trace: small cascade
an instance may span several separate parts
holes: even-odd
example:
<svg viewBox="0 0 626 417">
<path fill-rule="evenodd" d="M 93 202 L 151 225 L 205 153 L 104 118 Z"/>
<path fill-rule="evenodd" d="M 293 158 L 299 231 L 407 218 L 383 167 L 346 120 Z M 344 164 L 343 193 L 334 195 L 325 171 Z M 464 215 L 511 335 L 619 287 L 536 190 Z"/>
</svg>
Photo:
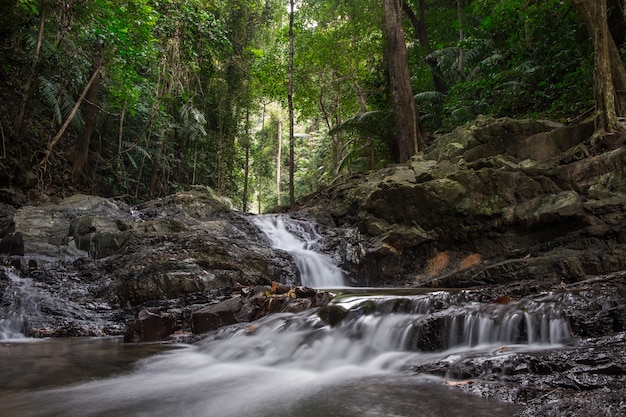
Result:
<svg viewBox="0 0 626 417">
<path fill-rule="evenodd" d="M 410 296 L 347 297 L 339 300 L 336 305 L 344 308 L 347 314 L 340 326 L 346 332 L 366 341 L 371 346 L 384 344 L 384 349 L 408 351 L 443 351 L 454 348 L 470 348 L 499 345 L 522 345 L 531 346 L 561 345 L 571 340 L 571 331 L 562 309 L 563 302 L 559 296 L 549 296 L 539 300 L 522 300 L 505 304 L 482 303 L 474 300 L 465 292 L 452 293 L 442 291 L 424 295 Z"/>
<path fill-rule="evenodd" d="M 300 272 L 302 285 L 314 288 L 337 288 L 345 285 L 343 272 L 333 262 L 329 257 L 319 252 L 319 241 L 321 237 L 312 224 L 303 221 L 295 220 L 283 215 L 261 215 L 255 217 L 254 224 L 268 236 L 274 248 L 284 250 L 290 253 L 293 257 Z"/>
<path fill-rule="evenodd" d="M 36 315 L 40 315 L 38 305 L 41 298 L 40 294 L 34 286 L 31 278 L 21 278 L 10 270 L 4 270 L 5 275 L 8 279 L 7 286 L 1 299 L 0 310 L 0 340 L 14 340 L 26 338 L 25 334 L 26 318 Z"/>
<path fill-rule="evenodd" d="M 531 345 L 536 344 L 559 344 L 570 338 L 570 330 L 558 303 L 550 302 L 539 302 L 531 300 L 526 300 L 508 305 L 486 304 L 474 303 L 458 308 L 460 311 L 451 316 L 447 324 L 449 328 L 449 345 L 472 346 L 495 343 L 519 343 Z"/>
<path fill-rule="evenodd" d="M 251 327 L 242 325 L 223 328 L 205 338 L 200 346 L 218 362 L 241 361 L 252 361 L 256 364 L 288 363 L 293 367 L 308 369 L 329 369 L 340 366 L 361 366 L 379 369 L 400 368 L 410 359 L 431 357 L 436 352 L 445 355 L 448 351 L 479 350 L 492 351 L 505 345 L 531 349 L 562 346 L 570 340 L 571 332 L 561 308 L 560 298 L 537 301 L 527 300 L 505 305 L 487 304 L 468 300 L 465 293 L 452 294 L 444 291 L 416 296 L 350 296 L 341 298 L 328 307 L 345 310 L 345 318 L 336 326 L 328 326 L 317 314 L 278 314 L 266 317 Z"/>
</svg>

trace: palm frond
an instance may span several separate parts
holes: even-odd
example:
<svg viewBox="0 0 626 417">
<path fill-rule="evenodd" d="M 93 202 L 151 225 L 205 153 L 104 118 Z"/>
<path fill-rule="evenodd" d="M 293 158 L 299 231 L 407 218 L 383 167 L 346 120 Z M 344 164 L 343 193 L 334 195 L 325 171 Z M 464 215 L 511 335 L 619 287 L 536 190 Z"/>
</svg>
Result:
<svg viewBox="0 0 626 417">
<path fill-rule="evenodd" d="M 68 117 L 71 113 L 74 106 L 75 106 L 75 102 L 72 97 L 65 93 L 66 92 L 61 92 L 60 104 L 62 115 L 63 113 L 64 118 Z M 69 125 L 74 129 L 79 132 L 83 130 L 85 126 L 85 123 L 79 110 L 72 119 Z"/>
<path fill-rule="evenodd" d="M 38 79 L 38 90 L 46 105 L 47 104 L 54 115 L 55 123 L 61 123 L 62 118 L 60 109 L 57 97 L 59 96 L 59 91 L 60 89 L 58 83 L 54 83 L 45 78 L 41 76 Z"/>
<path fill-rule="evenodd" d="M 30 31 L 25 31 L 21 34 L 21 38 L 26 46 L 26 50 L 33 51 L 36 49 L 38 38 L 38 32 L 33 30 L 28 30 Z M 51 56 L 56 50 L 56 45 L 47 38 L 44 37 L 42 41 L 40 54 L 45 57 Z"/>
<path fill-rule="evenodd" d="M 515 71 L 516 71 L 522 74 L 533 74 L 539 71 L 541 68 L 540 66 L 531 61 L 526 61 L 522 63 L 515 67 Z"/>
<path fill-rule="evenodd" d="M 331 135 L 335 134 L 342 131 L 358 134 L 359 135 L 383 138 L 389 129 L 389 122 L 391 114 L 389 111 L 376 110 L 356 115 L 346 120 L 329 131 Z"/>
<path fill-rule="evenodd" d="M 56 124 L 61 124 L 65 119 L 71 115 L 72 110 L 76 103 L 72 97 L 65 91 L 61 88 L 60 84 L 49 80 L 42 76 L 38 77 L 38 90 L 41 97 L 53 113 L 54 120 Z M 71 121 L 71 125 L 75 130 L 79 132 L 83 130 L 85 124 L 80 111 L 77 111 Z"/>
<path fill-rule="evenodd" d="M 183 105 L 180 111 L 180 115 L 184 123 L 183 127 L 189 130 L 192 136 L 206 136 L 207 134 L 205 127 L 207 123 L 206 119 L 203 113 L 198 109 L 189 101 Z"/>
</svg>

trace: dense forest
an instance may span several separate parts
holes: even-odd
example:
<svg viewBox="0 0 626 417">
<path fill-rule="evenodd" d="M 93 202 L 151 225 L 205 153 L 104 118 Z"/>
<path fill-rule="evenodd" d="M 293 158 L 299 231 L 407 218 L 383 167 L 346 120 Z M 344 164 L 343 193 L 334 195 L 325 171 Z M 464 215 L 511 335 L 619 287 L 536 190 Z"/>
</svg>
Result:
<svg viewBox="0 0 626 417">
<path fill-rule="evenodd" d="M 624 65 L 626 26 L 624 3 L 618 0 L 235 0 L 2 0 L 0 27 L 0 185 L 30 191 L 32 197 L 80 192 L 123 198 L 132 202 L 158 197 L 195 185 L 206 185 L 232 200 L 236 208 L 258 212 L 280 204 L 294 204 L 295 199 L 350 175 L 405 161 L 440 135 L 481 115 L 492 117 L 543 118 L 570 123 L 593 116 L 599 137 L 621 129 L 620 118 L 626 106 L 626 73 Z"/>
</svg>

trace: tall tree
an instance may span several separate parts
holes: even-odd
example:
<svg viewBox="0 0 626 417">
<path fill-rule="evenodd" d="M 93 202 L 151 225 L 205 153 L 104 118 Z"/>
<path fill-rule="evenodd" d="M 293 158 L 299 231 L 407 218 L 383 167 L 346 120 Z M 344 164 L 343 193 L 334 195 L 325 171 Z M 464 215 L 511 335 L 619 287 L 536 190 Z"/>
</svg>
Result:
<svg viewBox="0 0 626 417">
<path fill-rule="evenodd" d="M 277 123 L 277 141 L 276 164 L 276 192 L 277 204 L 279 207 L 282 203 L 281 196 L 281 178 L 282 156 L 282 121 L 279 116 Z"/>
<path fill-rule="evenodd" d="M 416 13 L 411 5 L 407 1 L 403 1 L 403 9 L 405 14 L 413 26 L 414 38 L 417 43 L 426 57 L 433 52 L 428 39 L 426 24 L 426 0 L 418 0 L 418 4 L 417 6 L 418 12 Z M 443 94 L 447 93 L 449 88 L 442 76 L 436 59 L 428 59 L 427 57 L 426 62 L 429 65 L 434 85 L 436 91 Z"/>
<path fill-rule="evenodd" d="M 390 92 L 396 125 L 396 132 L 397 156 L 398 162 L 405 162 L 418 152 L 418 140 L 423 141 L 423 138 L 418 138 L 419 131 L 417 115 L 410 78 L 404 32 L 402 26 L 401 14 L 402 10 L 400 0 L 383 0 L 384 7 L 385 45 L 385 55 L 387 62 Z"/>
<path fill-rule="evenodd" d="M 294 120 L 293 91 L 294 75 L 294 15 L 295 9 L 294 0 L 290 0 L 289 19 L 289 75 L 288 98 L 289 126 L 289 199 L 291 208 L 295 208 L 295 187 L 294 183 L 295 171 L 295 155 Z"/>
<path fill-rule="evenodd" d="M 606 0 L 573 0 L 573 4 L 583 19 L 594 44 L 595 63 L 594 80 L 594 98 L 596 110 L 595 120 L 596 124 L 596 135 L 602 135 L 625 130 L 617 118 L 626 113 L 626 70 L 622 62 L 615 42 L 609 31 Z"/>
<path fill-rule="evenodd" d="M 26 110 L 28 103 L 32 96 L 34 89 L 37 72 L 37 68 L 39 63 L 44 37 L 46 17 L 46 2 L 41 0 L 39 11 L 40 14 L 39 19 L 39 24 L 37 40 L 32 60 L 30 72 L 27 78 L 24 86 L 24 90 L 17 117 L 14 121 L 14 131 L 18 134 L 20 133 Z"/>
<path fill-rule="evenodd" d="M 96 125 L 98 110 L 98 106 L 100 87 L 101 70 L 103 63 L 103 53 L 101 44 L 97 43 L 94 49 L 95 51 L 92 67 L 94 72 L 98 72 L 98 74 L 89 88 L 85 97 L 85 106 L 83 114 L 85 125 L 82 131 L 78 136 L 76 144 L 73 153 L 73 163 L 72 170 L 74 178 L 77 179 L 82 175 L 84 167 L 87 163 L 91 138 Z"/>
</svg>

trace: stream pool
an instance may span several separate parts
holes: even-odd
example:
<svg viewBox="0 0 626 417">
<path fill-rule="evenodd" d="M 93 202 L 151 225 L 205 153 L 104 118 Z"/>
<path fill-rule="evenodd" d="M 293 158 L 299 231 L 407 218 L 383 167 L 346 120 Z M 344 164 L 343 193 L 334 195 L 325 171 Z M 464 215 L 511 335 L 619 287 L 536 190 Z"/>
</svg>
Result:
<svg viewBox="0 0 626 417">
<path fill-rule="evenodd" d="M 342 364 L 314 367 L 292 363 L 288 357 L 281 361 L 274 349 L 230 355 L 230 359 L 211 354 L 206 348 L 210 345 L 215 347 L 216 340 L 203 345 L 124 344 L 117 338 L 101 339 L 50 339 L 27 343 L 5 343 L 0 346 L 0 415 L 7 417 L 54 416 L 62 417 L 138 417 L 142 416 L 159 417 L 173 416 L 216 417 L 269 416 L 288 417 L 391 417 L 408 416 L 435 417 L 510 416 L 514 408 L 467 395 L 445 385 L 443 380 L 430 377 L 415 376 L 383 366 L 385 359 L 378 357 L 360 364 L 347 360 Z M 389 363 L 398 359 L 389 354 Z"/>
</svg>

